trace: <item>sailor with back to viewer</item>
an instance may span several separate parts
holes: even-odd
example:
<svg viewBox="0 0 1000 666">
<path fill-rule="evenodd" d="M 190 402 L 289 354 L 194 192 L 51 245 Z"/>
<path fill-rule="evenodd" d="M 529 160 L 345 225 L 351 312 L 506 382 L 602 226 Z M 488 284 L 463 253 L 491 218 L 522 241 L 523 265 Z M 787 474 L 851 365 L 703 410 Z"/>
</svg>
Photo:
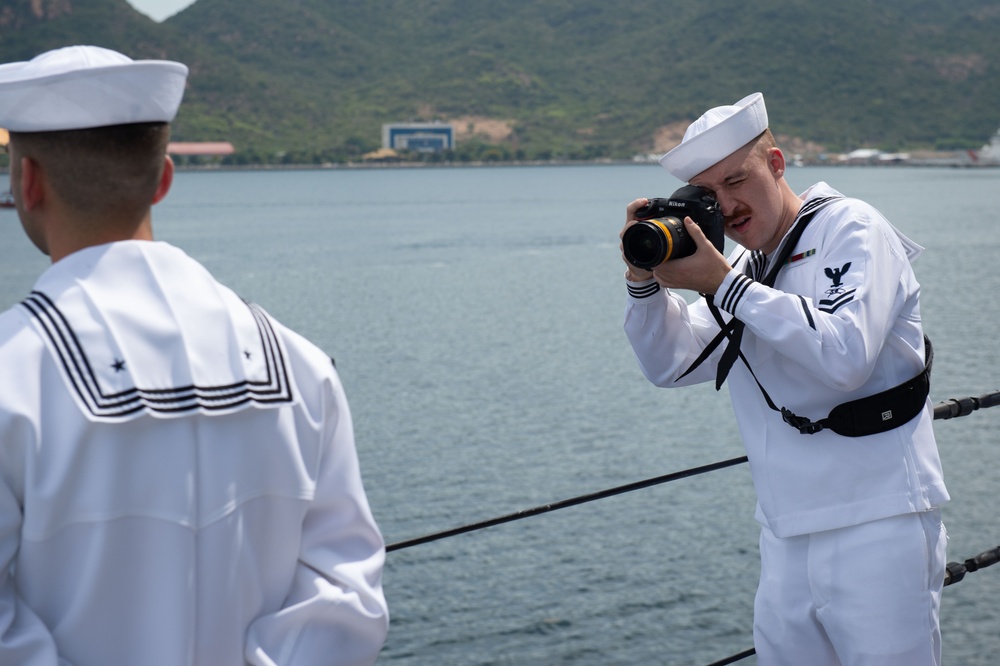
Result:
<svg viewBox="0 0 1000 666">
<path fill-rule="evenodd" d="M 17 210 L 28 237 L 53 260 L 25 301 L 0 315 L 0 495 L 0 663 L 27 666 L 353 665 L 373 663 L 386 638 L 388 616 L 381 580 L 385 549 L 362 487 L 350 413 L 338 375 L 328 355 L 216 281 L 204 267 L 170 244 L 152 240 L 151 205 L 164 198 L 172 182 L 173 164 L 165 152 L 170 128 L 184 90 L 188 68 L 178 62 L 138 61 L 97 46 L 73 46 L 0 67 L 0 125 L 10 130 L 11 181 Z"/>
</svg>

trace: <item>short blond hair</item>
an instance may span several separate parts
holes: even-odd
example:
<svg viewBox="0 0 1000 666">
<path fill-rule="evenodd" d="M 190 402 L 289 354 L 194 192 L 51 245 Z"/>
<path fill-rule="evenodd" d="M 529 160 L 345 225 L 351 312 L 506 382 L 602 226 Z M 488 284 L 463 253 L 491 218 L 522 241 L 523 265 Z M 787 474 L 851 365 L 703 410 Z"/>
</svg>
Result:
<svg viewBox="0 0 1000 666">
<path fill-rule="evenodd" d="M 766 158 L 770 149 L 777 147 L 776 141 L 769 128 L 766 129 L 754 139 L 754 147 L 758 154 Z"/>
</svg>

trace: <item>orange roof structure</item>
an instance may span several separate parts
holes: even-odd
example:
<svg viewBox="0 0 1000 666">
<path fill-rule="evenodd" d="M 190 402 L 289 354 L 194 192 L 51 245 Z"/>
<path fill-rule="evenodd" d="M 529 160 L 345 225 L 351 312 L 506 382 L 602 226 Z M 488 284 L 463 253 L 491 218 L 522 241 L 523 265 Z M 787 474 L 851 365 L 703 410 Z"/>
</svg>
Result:
<svg viewBox="0 0 1000 666">
<path fill-rule="evenodd" d="M 232 154 L 236 151 L 230 142 L 169 142 L 167 149 L 167 153 L 178 155 L 204 155 L 211 156 Z M 6 129 L 0 128 L 0 146 L 5 145 L 9 142 L 9 133 Z"/>
<path fill-rule="evenodd" d="M 198 155 L 213 156 L 234 154 L 235 150 L 232 144 L 228 142 L 169 142 L 167 149 L 167 153 L 175 155 L 187 155 L 191 156 Z"/>
</svg>

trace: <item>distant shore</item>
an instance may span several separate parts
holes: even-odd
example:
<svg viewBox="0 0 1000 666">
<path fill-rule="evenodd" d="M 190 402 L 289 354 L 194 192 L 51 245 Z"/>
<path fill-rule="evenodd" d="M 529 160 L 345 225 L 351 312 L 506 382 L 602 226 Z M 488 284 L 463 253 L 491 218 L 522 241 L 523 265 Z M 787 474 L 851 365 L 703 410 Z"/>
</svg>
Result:
<svg viewBox="0 0 1000 666">
<path fill-rule="evenodd" d="M 396 161 L 390 162 L 376 161 L 308 164 L 224 164 L 217 162 L 202 164 L 188 164 L 178 161 L 176 169 L 183 172 L 248 171 L 342 170 L 367 169 L 499 168 L 530 167 L 604 166 L 608 165 L 629 166 L 644 166 L 657 165 L 654 159 L 598 159 L 594 160 L 528 160 L 449 162 Z M 963 153 L 952 152 L 928 153 L 914 153 L 909 159 L 889 161 L 867 160 L 862 161 L 812 158 L 798 162 L 788 162 L 792 168 L 827 167 L 938 167 L 982 169 L 1000 168 L 1000 163 L 975 163 Z M 0 167 L 0 173 L 8 174 L 8 167 Z"/>
</svg>

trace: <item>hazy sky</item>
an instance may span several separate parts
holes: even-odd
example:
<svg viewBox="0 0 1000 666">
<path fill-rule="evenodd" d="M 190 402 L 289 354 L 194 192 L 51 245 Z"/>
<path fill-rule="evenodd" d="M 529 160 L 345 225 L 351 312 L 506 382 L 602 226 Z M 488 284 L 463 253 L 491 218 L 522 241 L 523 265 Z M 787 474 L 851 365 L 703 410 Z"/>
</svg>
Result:
<svg viewBox="0 0 1000 666">
<path fill-rule="evenodd" d="M 155 20 L 160 21 L 178 12 L 191 4 L 196 0 L 128 0 L 129 3 L 139 11 L 149 16 Z"/>
</svg>

